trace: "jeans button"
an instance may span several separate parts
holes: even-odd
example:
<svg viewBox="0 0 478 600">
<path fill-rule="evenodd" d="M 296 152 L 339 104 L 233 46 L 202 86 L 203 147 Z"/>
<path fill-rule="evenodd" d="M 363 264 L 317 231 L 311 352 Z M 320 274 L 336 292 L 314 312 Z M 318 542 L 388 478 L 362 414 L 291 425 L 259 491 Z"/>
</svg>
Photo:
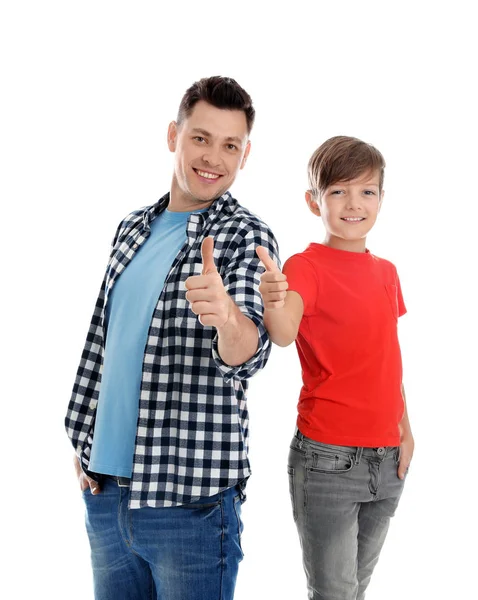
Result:
<svg viewBox="0 0 478 600">
<path fill-rule="evenodd" d="M 384 447 L 380 447 L 377 449 L 377 453 L 381 456 L 383 456 L 385 453 L 385 449 Z"/>
</svg>

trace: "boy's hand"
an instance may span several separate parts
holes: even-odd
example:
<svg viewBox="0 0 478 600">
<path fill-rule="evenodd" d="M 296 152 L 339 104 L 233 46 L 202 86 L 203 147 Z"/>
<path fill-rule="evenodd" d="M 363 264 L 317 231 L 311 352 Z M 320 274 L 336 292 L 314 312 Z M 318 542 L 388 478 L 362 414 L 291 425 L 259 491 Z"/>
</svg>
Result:
<svg viewBox="0 0 478 600">
<path fill-rule="evenodd" d="M 414 440 L 413 435 L 410 433 L 406 435 L 402 435 L 400 446 L 400 460 L 398 470 L 398 477 L 403 480 L 408 470 L 413 456 L 414 448 Z"/>
<path fill-rule="evenodd" d="M 225 325 L 229 318 L 230 312 L 233 307 L 233 302 L 227 293 L 222 280 L 215 265 L 213 256 L 214 242 L 212 237 L 208 237 L 204 239 L 201 249 L 203 264 L 202 275 L 189 277 L 185 283 L 187 291 L 186 298 L 189 301 L 192 312 L 199 316 L 199 320 L 203 326 L 212 326 L 219 328 Z"/>
<path fill-rule="evenodd" d="M 288 288 L 287 277 L 280 270 L 265 248 L 259 245 L 256 250 L 257 255 L 263 264 L 266 270 L 261 276 L 261 283 L 259 290 L 263 299 L 264 307 L 267 310 L 272 310 L 284 307 Z"/>
</svg>

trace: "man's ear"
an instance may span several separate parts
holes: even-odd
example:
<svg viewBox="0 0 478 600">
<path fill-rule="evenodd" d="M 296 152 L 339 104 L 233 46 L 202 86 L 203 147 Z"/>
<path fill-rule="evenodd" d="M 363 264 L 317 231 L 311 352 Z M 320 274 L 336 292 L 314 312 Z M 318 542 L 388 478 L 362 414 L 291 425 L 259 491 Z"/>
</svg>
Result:
<svg viewBox="0 0 478 600">
<path fill-rule="evenodd" d="M 321 213 L 319 205 L 312 191 L 308 189 L 305 193 L 305 199 L 308 206 L 311 212 L 317 216 L 321 216 Z"/>
<path fill-rule="evenodd" d="M 242 160 L 241 163 L 240 169 L 243 169 L 245 165 L 250 152 L 251 144 L 250 140 L 248 140 L 246 147 L 246 149 Z"/>
<path fill-rule="evenodd" d="M 173 121 L 169 124 L 168 128 L 167 139 L 168 147 L 171 152 L 175 152 L 176 148 L 177 139 L 178 131 L 178 127 L 177 122 Z"/>
</svg>

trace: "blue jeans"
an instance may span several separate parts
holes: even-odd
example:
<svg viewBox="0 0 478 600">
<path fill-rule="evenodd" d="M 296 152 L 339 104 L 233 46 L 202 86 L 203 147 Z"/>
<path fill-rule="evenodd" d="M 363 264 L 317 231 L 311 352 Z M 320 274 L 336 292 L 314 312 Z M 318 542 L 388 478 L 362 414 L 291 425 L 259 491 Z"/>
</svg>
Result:
<svg viewBox="0 0 478 600">
<path fill-rule="evenodd" d="M 329 445 L 313 441 L 296 432 L 290 447 L 288 469 L 293 513 L 301 544 L 310 600 L 363 600 L 386 536 L 391 518 L 394 514 L 400 499 L 404 483 L 398 476 L 399 447 L 366 448 Z"/>
<path fill-rule="evenodd" d="M 86 526 L 90 542 L 96 600 L 233 600 L 238 565 L 243 556 L 240 543 L 242 529 L 241 514 L 242 493 L 233 487 L 210 498 L 205 498 L 191 504 L 168 508 L 144 508 L 132 510 L 128 509 L 129 488 L 120 487 L 112 480 L 106 479 L 99 495 L 92 495 L 88 487 L 83 493 L 86 506 Z"/>
</svg>

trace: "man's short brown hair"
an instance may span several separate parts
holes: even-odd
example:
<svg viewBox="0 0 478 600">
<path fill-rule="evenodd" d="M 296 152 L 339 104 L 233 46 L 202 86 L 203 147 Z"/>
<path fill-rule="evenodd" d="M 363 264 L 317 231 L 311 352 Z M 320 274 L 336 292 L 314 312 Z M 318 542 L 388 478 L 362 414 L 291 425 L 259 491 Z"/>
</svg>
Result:
<svg viewBox="0 0 478 600">
<path fill-rule="evenodd" d="M 204 78 L 192 84 L 185 93 L 181 101 L 177 118 L 177 124 L 180 125 L 191 113 L 196 103 L 202 100 L 219 109 L 236 110 L 244 111 L 246 117 L 248 133 L 251 131 L 254 121 L 255 113 L 250 96 L 234 79 L 220 76 L 212 76 L 214 77 Z"/>
<path fill-rule="evenodd" d="M 384 157 L 375 147 L 356 138 L 345 136 L 336 136 L 329 139 L 320 146 L 311 157 L 308 164 L 308 170 L 309 188 L 315 196 L 321 195 L 329 186 L 341 181 L 349 181 L 369 172 L 379 172 L 379 188 L 381 192 L 383 187 L 385 162 Z"/>
</svg>

